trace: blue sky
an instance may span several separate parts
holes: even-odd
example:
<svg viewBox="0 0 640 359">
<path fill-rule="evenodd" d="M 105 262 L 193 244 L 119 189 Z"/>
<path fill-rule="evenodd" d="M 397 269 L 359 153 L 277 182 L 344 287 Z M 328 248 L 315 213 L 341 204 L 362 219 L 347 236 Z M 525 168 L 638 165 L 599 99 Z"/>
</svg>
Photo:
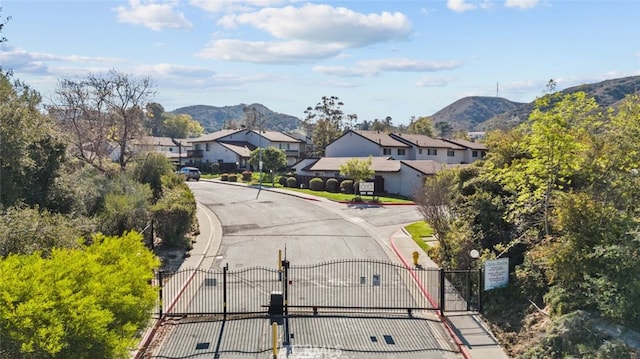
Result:
<svg viewBox="0 0 640 359">
<path fill-rule="evenodd" d="M 49 103 L 58 80 L 103 73 L 113 69 L 138 77 L 151 76 L 158 94 L 153 98 L 168 111 L 197 104 L 218 106 L 261 103 L 273 110 L 302 118 L 306 108 L 319 102 L 322 96 L 338 96 L 344 103 L 343 112 L 357 114 L 360 121 L 391 116 L 395 125 L 407 124 L 411 116 L 428 116 L 465 96 L 497 96 L 519 102 L 530 102 L 544 93 L 546 83 L 554 78 L 558 89 L 620 77 L 640 75 L 640 0 L 604 1 L 503 0 L 395 1 L 187 0 L 72 1 L 40 0 L 0 0 L 1 17 L 12 17 L 1 33 L 8 39 L 0 50 L 0 67 L 13 69 L 15 76 L 42 93 L 45 103 Z"/>
</svg>

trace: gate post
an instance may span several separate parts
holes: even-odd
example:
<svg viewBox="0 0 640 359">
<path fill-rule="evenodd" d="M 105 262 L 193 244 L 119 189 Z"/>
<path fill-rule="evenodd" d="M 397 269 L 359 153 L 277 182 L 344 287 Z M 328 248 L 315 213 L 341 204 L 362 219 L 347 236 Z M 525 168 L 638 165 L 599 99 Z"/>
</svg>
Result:
<svg viewBox="0 0 640 359">
<path fill-rule="evenodd" d="M 159 297 L 159 318 L 162 318 L 163 314 L 163 272 L 164 271 L 160 270 L 157 273 L 158 279 L 159 293 L 158 291 Z"/>
<path fill-rule="evenodd" d="M 481 315 L 483 307 L 483 302 L 482 298 L 484 287 L 482 272 L 482 268 L 479 268 L 478 271 L 478 311 Z"/>
<path fill-rule="evenodd" d="M 441 268 L 439 271 L 440 277 L 440 291 L 439 295 L 440 299 L 440 312 L 444 314 L 445 308 L 445 290 L 446 280 L 445 273 L 444 269 Z"/>
<path fill-rule="evenodd" d="M 228 266 L 228 262 L 223 268 L 223 315 L 226 316 L 227 312 L 227 284 Z"/>
<path fill-rule="evenodd" d="M 466 300 L 467 304 L 467 311 L 471 310 L 472 290 L 471 273 L 471 269 L 468 269 L 466 273 L 467 289 L 467 296 Z"/>
<path fill-rule="evenodd" d="M 282 261 L 283 271 L 283 293 L 284 315 L 283 322 L 284 326 L 283 335 L 283 345 L 289 345 L 289 338 L 288 315 L 288 287 L 289 283 L 288 276 L 289 265 L 289 261 L 285 259 Z"/>
</svg>

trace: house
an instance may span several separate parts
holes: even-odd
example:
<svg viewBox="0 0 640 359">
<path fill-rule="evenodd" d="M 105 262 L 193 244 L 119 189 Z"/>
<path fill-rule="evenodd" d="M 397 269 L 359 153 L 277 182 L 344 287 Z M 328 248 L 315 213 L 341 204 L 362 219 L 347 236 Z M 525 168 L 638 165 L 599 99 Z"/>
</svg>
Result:
<svg viewBox="0 0 640 359">
<path fill-rule="evenodd" d="M 421 191 L 426 178 L 435 174 L 448 166 L 461 166 L 457 164 L 451 165 L 444 164 L 434 160 L 396 160 L 390 157 L 372 157 L 371 167 L 374 171 L 375 192 L 380 193 L 395 194 L 407 197 L 414 198 L 418 192 Z M 299 183 L 307 187 L 311 178 L 317 177 L 325 179 L 331 178 L 342 179 L 340 172 L 340 166 L 354 158 L 366 161 L 371 157 L 323 157 L 316 159 L 305 159 L 295 164 L 292 168 L 297 174 Z"/>
<path fill-rule="evenodd" d="M 144 136 L 139 138 L 133 139 L 128 143 L 128 147 L 131 154 L 135 154 L 155 152 L 163 154 L 174 164 L 179 165 L 187 163 L 189 159 L 188 154 L 191 148 L 186 139 L 173 139 L 169 137 L 164 137 Z M 113 146 L 113 150 L 110 154 L 110 160 L 117 161 L 120 155 L 120 150 L 119 146 Z"/>
<path fill-rule="evenodd" d="M 426 135 L 408 134 L 390 134 L 389 136 L 410 146 L 409 155 L 409 159 L 414 160 L 431 160 L 446 164 L 469 163 L 465 161 L 466 151 L 465 147 L 440 139 L 432 138 Z"/>
<path fill-rule="evenodd" d="M 464 147 L 465 149 L 464 160 L 460 163 L 471 163 L 477 160 L 484 158 L 488 149 L 487 146 L 482 143 L 465 140 L 457 139 L 443 139 L 443 140 L 451 143 L 457 145 Z"/>
<path fill-rule="evenodd" d="M 194 165 L 204 165 L 212 163 L 218 163 L 221 171 L 235 171 L 241 169 L 250 169 L 249 159 L 252 151 L 257 148 L 275 147 L 284 151 L 287 157 L 287 166 L 296 162 L 304 149 L 304 142 L 298 139 L 284 133 L 275 131 L 263 131 L 239 129 L 225 129 L 190 140 L 195 156 L 198 160 Z"/>
<path fill-rule="evenodd" d="M 350 130 L 328 145 L 325 150 L 325 156 L 330 157 L 345 157 L 388 156 L 396 160 L 432 160 L 447 164 L 453 164 L 470 163 L 483 157 L 486 153 L 487 148 L 483 144 L 469 141 L 438 138 L 434 138 L 424 135 L 387 133 L 380 131 L 362 131 Z"/>
<path fill-rule="evenodd" d="M 389 156 L 396 160 L 405 159 L 410 159 L 410 145 L 404 142 L 396 140 L 387 133 L 380 131 L 350 130 L 325 147 L 325 156 L 330 157 L 346 157 Z"/>
</svg>

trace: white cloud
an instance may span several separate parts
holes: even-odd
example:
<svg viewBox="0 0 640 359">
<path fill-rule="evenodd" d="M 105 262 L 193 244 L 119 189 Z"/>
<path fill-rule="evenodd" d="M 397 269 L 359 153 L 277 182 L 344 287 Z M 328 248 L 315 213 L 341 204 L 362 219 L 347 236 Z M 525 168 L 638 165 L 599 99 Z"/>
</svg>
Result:
<svg viewBox="0 0 640 359">
<path fill-rule="evenodd" d="M 447 7 L 452 10 L 456 12 L 463 12 L 476 9 L 477 7 L 476 5 L 469 3 L 465 0 L 447 0 Z"/>
<path fill-rule="evenodd" d="M 535 7 L 538 3 L 540 1 L 536 0 L 506 0 L 505 5 L 507 7 L 515 7 L 523 9 L 531 8 Z"/>
<path fill-rule="evenodd" d="M 129 6 L 118 6 L 116 10 L 118 14 L 118 20 L 121 22 L 144 26 L 157 31 L 167 28 L 174 29 L 187 29 L 192 28 L 192 24 L 187 20 L 183 13 L 176 10 L 177 2 L 172 2 L 158 3 L 154 0 L 129 0 Z"/>
<path fill-rule="evenodd" d="M 234 24 L 249 25 L 265 31 L 276 38 L 285 39 L 291 39 L 326 44 L 339 44 L 344 47 L 361 47 L 376 43 L 407 38 L 411 30 L 411 23 L 405 15 L 398 12 L 394 13 L 384 12 L 377 14 L 366 14 L 358 13 L 346 8 L 323 5 L 307 4 L 298 8 L 291 6 L 280 8 L 265 8 L 253 13 L 246 13 L 224 18 L 220 23 L 229 26 Z"/>
<path fill-rule="evenodd" d="M 339 54 L 340 48 L 332 45 L 323 45 L 300 41 L 272 42 L 247 41 L 232 39 L 221 39 L 215 41 L 207 48 L 196 55 L 203 58 L 211 58 L 229 61 L 237 61 L 253 63 L 269 64 L 288 63 L 303 63 L 331 57 Z"/>
<path fill-rule="evenodd" d="M 243 12 L 255 10 L 257 8 L 259 8 L 282 5 L 291 1 L 286 0 L 190 0 L 191 5 L 212 13 L 227 12 Z"/>
<path fill-rule="evenodd" d="M 455 79 L 450 77 L 433 77 L 427 76 L 421 78 L 416 82 L 416 86 L 419 87 L 443 87 L 455 81 Z"/>
<path fill-rule="evenodd" d="M 352 77 L 375 76 L 385 72 L 433 72 L 453 69 L 459 67 L 460 63 L 456 61 L 434 62 L 436 61 L 424 61 L 402 58 L 388 58 L 384 59 L 366 60 L 357 62 L 355 66 L 351 67 L 335 66 L 317 66 L 313 68 L 313 72 L 321 73 L 326 75 L 344 77 Z"/>
<path fill-rule="evenodd" d="M 53 62 L 58 63 L 93 64 L 99 64 L 105 66 L 125 61 L 121 59 L 101 57 L 93 57 L 73 55 L 65 56 L 48 53 L 34 52 L 30 52 L 21 48 L 14 48 L 7 46 L 2 46 L 2 51 L 0 51 L 0 62 L 5 69 L 11 69 L 25 73 L 52 73 L 53 71 L 49 64 Z"/>
</svg>

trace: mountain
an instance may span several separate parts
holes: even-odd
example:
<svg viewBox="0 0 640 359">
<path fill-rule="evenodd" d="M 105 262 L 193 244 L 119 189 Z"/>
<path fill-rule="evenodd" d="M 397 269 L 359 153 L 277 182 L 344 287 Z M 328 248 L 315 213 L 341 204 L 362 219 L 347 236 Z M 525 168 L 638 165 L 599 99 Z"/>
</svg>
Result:
<svg viewBox="0 0 640 359">
<path fill-rule="evenodd" d="M 451 104 L 431 116 L 434 124 L 442 121 L 450 124 L 452 128 L 459 130 L 476 131 L 487 131 L 497 129 L 509 129 L 527 120 L 529 115 L 534 108 L 534 101 L 527 103 L 516 103 L 502 98 L 492 97 L 466 97 Z M 640 76 L 628 77 L 608 80 L 596 83 L 579 85 L 560 91 L 563 95 L 583 91 L 589 96 L 594 98 L 599 105 L 604 108 L 613 107 L 626 96 L 630 94 L 640 93 Z"/>
<path fill-rule="evenodd" d="M 226 106 L 220 107 L 205 105 L 198 105 L 182 107 L 170 112 L 176 114 L 188 114 L 195 120 L 201 123 L 207 133 L 218 131 L 226 126 L 234 124 L 239 127 L 244 124 L 245 115 L 244 110 L 247 107 L 253 107 L 260 115 L 265 122 L 265 129 L 268 130 L 289 132 L 294 130 L 299 127 L 301 120 L 294 116 L 274 112 L 263 105 L 254 103 L 250 105 L 241 104 L 232 106 Z"/>
<path fill-rule="evenodd" d="M 459 130 L 476 131 L 481 124 L 494 116 L 516 110 L 526 105 L 525 103 L 521 103 L 513 102 L 503 98 L 495 97 L 487 97 L 473 96 L 463 98 L 442 109 L 431 116 L 433 123 L 445 122 L 449 123 L 454 130 Z"/>
</svg>

